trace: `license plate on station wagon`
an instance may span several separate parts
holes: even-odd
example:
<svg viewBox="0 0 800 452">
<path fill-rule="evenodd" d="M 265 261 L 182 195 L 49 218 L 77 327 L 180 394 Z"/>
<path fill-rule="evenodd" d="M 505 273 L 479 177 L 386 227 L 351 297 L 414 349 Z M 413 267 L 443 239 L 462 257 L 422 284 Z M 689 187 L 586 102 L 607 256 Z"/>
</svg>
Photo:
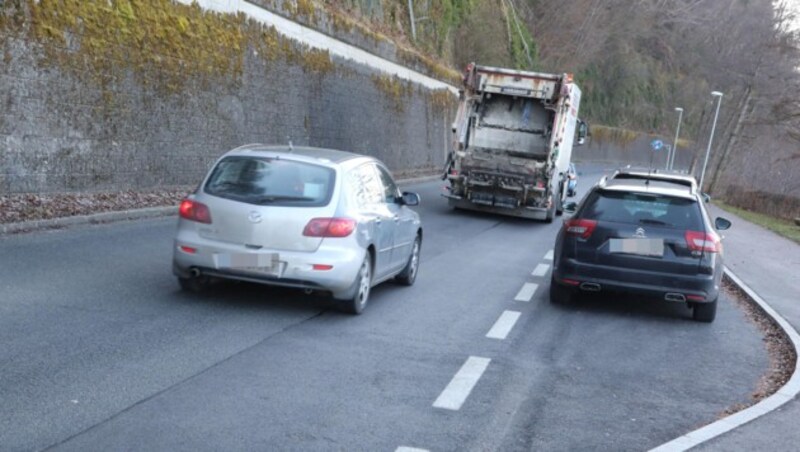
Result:
<svg viewBox="0 0 800 452">
<path fill-rule="evenodd" d="M 648 256 L 656 256 L 661 257 L 664 253 L 664 244 L 663 239 L 632 239 L 610 239 L 609 248 L 610 253 L 617 253 L 632 254 Z"/>
</svg>

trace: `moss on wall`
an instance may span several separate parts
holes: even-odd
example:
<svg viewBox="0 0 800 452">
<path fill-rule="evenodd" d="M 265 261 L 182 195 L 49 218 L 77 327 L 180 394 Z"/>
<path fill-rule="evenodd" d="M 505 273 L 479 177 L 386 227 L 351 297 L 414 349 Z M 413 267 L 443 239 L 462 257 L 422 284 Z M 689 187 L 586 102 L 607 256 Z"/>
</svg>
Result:
<svg viewBox="0 0 800 452">
<path fill-rule="evenodd" d="M 375 86 L 386 95 L 387 99 L 393 102 L 394 108 L 398 111 L 403 111 L 409 96 L 413 95 L 413 90 L 411 82 L 403 80 L 395 76 L 377 75 L 373 75 L 372 80 Z"/>
<path fill-rule="evenodd" d="M 15 0 L 0 7 L 0 32 L 23 35 L 41 45 L 42 53 L 39 63 L 44 66 L 59 67 L 84 82 L 102 88 L 104 102 L 113 102 L 110 86 L 123 74 L 130 73 L 144 85 L 149 85 L 162 92 L 175 93 L 186 88 L 187 79 L 215 80 L 235 85 L 240 83 L 246 51 L 251 49 L 267 62 L 282 58 L 300 65 L 308 72 L 325 74 L 336 69 L 328 51 L 312 48 L 284 37 L 275 30 L 240 14 L 224 14 L 201 9 L 197 4 L 185 5 L 169 0 L 120 0 L 98 1 L 76 0 Z M 298 15 L 311 16 L 315 10 L 310 0 L 301 0 L 291 4 Z"/>
</svg>

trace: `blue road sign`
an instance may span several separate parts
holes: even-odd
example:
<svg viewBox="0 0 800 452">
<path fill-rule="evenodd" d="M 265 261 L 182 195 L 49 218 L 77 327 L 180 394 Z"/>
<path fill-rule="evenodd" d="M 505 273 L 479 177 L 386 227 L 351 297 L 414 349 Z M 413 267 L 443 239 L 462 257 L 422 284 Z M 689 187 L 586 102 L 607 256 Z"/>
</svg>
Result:
<svg viewBox="0 0 800 452">
<path fill-rule="evenodd" d="M 655 139 L 657 140 L 653 140 L 650 145 L 653 150 L 656 151 L 660 150 L 664 145 L 664 144 L 661 140 Z"/>
</svg>

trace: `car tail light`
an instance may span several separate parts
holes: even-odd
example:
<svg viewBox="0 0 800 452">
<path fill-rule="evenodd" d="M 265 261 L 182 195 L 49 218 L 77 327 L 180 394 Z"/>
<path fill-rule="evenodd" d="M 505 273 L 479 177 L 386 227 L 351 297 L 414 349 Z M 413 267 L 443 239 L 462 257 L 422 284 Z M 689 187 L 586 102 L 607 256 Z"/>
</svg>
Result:
<svg viewBox="0 0 800 452">
<path fill-rule="evenodd" d="M 709 233 L 689 230 L 685 232 L 685 238 L 688 248 L 692 251 L 704 251 L 712 253 L 716 253 L 721 251 L 721 244 L 718 237 L 715 233 Z"/>
<path fill-rule="evenodd" d="M 306 226 L 303 232 L 303 236 L 316 237 L 334 237 L 339 238 L 349 236 L 355 229 L 356 224 L 355 220 L 347 218 L 313 218 Z"/>
<path fill-rule="evenodd" d="M 321 264 L 312 264 L 312 269 L 316 271 L 327 271 L 333 269 L 333 265 Z"/>
<path fill-rule="evenodd" d="M 182 251 L 189 254 L 195 254 L 197 250 L 196 249 L 196 248 L 191 247 L 182 245 L 178 248 Z"/>
<path fill-rule="evenodd" d="M 206 205 L 189 199 L 184 199 L 181 203 L 179 209 L 179 214 L 181 218 L 202 223 L 211 224 L 212 222 L 210 212 Z"/>
<path fill-rule="evenodd" d="M 580 281 L 569 279 L 565 279 L 560 279 L 559 281 L 564 284 L 572 286 L 578 286 L 580 283 Z"/>
<path fill-rule="evenodd" d="M 579 236 L 584 239 L 588 239 L 592 235 L 597 223 L 595 220 L 579 219 L 568 219 L 564 224 L 567 234 L 577 236 Z"/>
</svg>

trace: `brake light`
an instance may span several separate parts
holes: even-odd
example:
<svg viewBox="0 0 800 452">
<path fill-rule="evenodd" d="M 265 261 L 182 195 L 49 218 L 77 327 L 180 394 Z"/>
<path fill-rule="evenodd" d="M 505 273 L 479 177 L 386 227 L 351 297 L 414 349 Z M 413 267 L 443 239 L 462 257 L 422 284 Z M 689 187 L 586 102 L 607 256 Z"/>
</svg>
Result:
<svg viewBox="0 0 800 452">
<path fill-rule="evenodd" d="M 303 232 L 303 236 L 316 237 L 331 237 L 340 238 L 349 236 L 355 229 L 356 224 L 355 220 L 347 218 L 313 218 L 306 226 Z"/>
<path fill-rule="evenodd" d="M 584 239 L 588 239 L 592 235 L 597 223 L 595 220 L 579 219 L 568 219 L 564 224 L 567 234 L 577 236 L 579 236 Z"/>
<path fill-rule="evenodd" d="M 181 218 L 202 223 L 211 224 L 212 222 L 210 212 L 206 205 L 189 199 L 184 199 L 181 203 L 179 209 L 179 214 Z"/>
<path fill-rule="evenodd" d="M 704 251 L 712 253 L 721 252 L 721 244 L 718 236 L 714 232 L 708 233 L 690 230 L 685 232 L 685 238 L 688 248 L 692 251 Z"/>
</svg>

